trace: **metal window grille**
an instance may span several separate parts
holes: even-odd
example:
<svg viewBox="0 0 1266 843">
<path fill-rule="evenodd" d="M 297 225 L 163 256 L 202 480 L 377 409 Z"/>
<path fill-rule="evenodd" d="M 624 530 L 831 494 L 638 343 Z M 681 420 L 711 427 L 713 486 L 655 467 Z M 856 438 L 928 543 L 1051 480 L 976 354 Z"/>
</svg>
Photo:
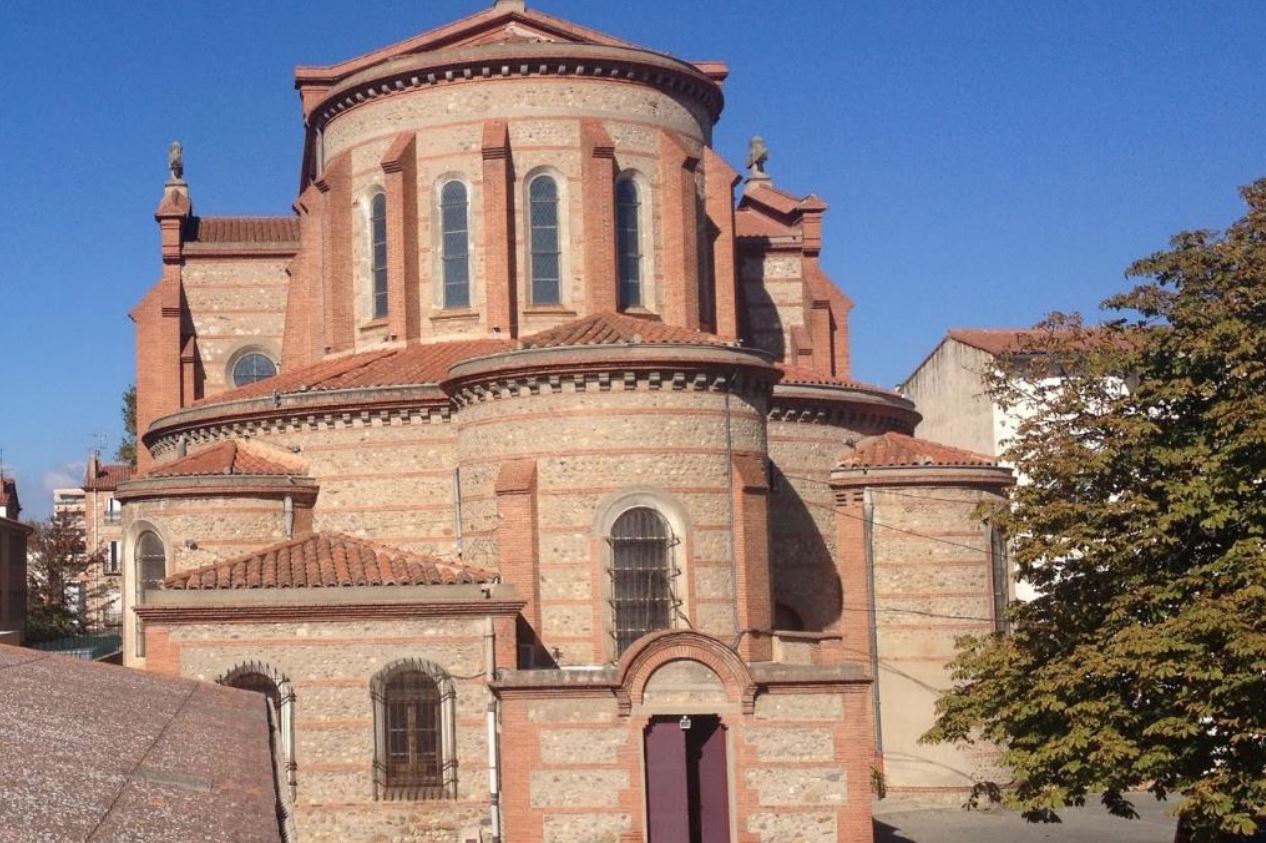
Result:
<svg viewBox="0 0 1266 843">
<path fill-rule="evenodd" d="M 441 250 L 443 267 L 444 295 L 443 306 L 449 310 L 470 307 L 468 207 L 467 189 L 462 182 L 453 181 L 445 184 L 441 192 L 441 223 L 442 239 Z"/>
<path fill-rule="evenodd" d="M 370 683 L 375 709 L 375 799 L 400 800 L 422 800 L 453 799 L 457 797 L 457 772 L 455 706 L 456 694 L 454 684 L 441 669 L 431 663 L 410 659 L 388 667 Z"/>
<path fill-rule="evenodd" d="M 613 524 L 610 539 L 613 555 L 612 570 L 612 600 L 617 656 L 636 640 L 652 631 L 670 628 L 677 603 L 674 596 L 673 581 L 677 573 L 672 564 L 671 546 L 676 542 L 666 521 L 655 509 L 640 507 L 625 511 Z"/>
<path fill-rule="evenodd" d="M 556 181 L 551 176 L 540 176 L 532 180 L 529 190 L 530 210 L 531 280 L 532 304 L 556 305 L 560 303 L 561 256 L 559 228 L 559 195 Z"/>
<path fill-rule="evenodd" d="M 144 602 L 144 591 L 148 588 L 158 588 L 166 574 L 166 563 L 164 546 L 157 534 L 150 530 L 139 534 L 135 556 L 136 572 L 135 601 L 138 605 Z M 144 635 L 144 623 L 137 615 L 134 629 L 135 637 L 134 644 L 135 654 L 139 657 L 145 656 Z"/>
<path fill-rule="evenodd" d="M 386 200 L 384 193 L 375 193 L 371 202 L 371 231 L 373 298 L 373 318 L 378 319 L 386 317 L 388 313 Z"/>
<path fill-rule="evenodd" d="M 617 256 L 619 276 L 619 307 L 624 309 L 642 306 L 642 262 L 640 228 L 641 205 L 638 187 L 632 179 L 622 179 L 616 185 L 616 216 Z"/>
</svg>

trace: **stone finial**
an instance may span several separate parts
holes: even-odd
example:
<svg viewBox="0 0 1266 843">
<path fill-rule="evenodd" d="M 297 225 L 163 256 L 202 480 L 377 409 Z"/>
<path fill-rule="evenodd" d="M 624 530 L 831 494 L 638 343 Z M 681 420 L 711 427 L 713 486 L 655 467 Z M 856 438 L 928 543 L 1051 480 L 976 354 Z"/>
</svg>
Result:
<svg viewBox="0 0 1266 843">
<path fill-rule="evenodd" d="M 769 177 L 765 170 L 765 165 L 769 157 L 769 152 L 761 136 L 757 135 L 752 138 L 749 145 L 749 153 L 747 157 L 746 165 L 749 171 L 748 177 L 749 181 L 770 181 Z"/>
<path fill-rule="evenodd" d="M 177 140 L 171 143 L 169 147 L 168 157 L 169 177 L 168 184 L 184 184 L 183 175 L 183 145 Z"/>
<path fill-rule="evenodd" d="M 494 0 L 493 9 L 498 10 L 525 11 L 526 4 L 524 0 Z"/>
</svg>

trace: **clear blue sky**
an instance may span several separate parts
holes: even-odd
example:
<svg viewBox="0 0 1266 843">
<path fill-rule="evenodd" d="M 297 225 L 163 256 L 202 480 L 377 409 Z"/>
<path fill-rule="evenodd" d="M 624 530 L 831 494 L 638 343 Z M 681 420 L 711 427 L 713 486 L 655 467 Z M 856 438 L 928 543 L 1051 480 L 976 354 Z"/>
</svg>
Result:
<svg viewBox="0 0 1266 843">
<path fill-rule="evenodd" d="M 1266 173 L 1266 2 L 849 2 L 528 0 L 537 8 L 688 59 L 722 58 L 732 70 L 715 145 L 735 165 L 742 162 L 748 137 L 760 132 L 771 149 L 770 171 L 779 187 L 817 194 L 829 203 L 823 260 L 827 271 L 853 299 L 852 342 L 856 378 L 890 386 L 901 380 L 950 326 L 1027 326 L 1052 309 L 1093 311 L 1101 299 L 1125 285 L 1121 272 L 1131 260 L 1162 247 L 1181 228 L 1224 226 L 1241 213 L 1236 188 Z M 94 434 L 105 433 L 111 454 L 119 439 L 118 396 L 132 379 L 132 329 L 126 314 L 158 275 L 157 231 L 153 219 L 170 139 L 182 139 L 194 208 L 202 214 L 285 214 L 296 191 L 301 127 L 291 68 L 345 59 L 479 10 L 488 0 L 225 2 L 13 0 L 0 5 L 0 71 L 6 84 L 0 138 L 0 441 L 5 465 L 18 475 L 28 514 L 44 514 L 51 485 L 79 477 Z"/>
</svg>

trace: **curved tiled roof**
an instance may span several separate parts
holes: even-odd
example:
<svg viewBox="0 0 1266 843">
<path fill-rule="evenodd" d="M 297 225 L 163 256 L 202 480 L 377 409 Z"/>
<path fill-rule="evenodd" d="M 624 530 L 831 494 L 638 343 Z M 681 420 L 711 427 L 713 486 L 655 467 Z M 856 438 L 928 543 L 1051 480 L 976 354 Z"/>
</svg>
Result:
<svg viewBox="0 0 1266 843">
<path fill-rule="evenodd" d="M 696 345 L 729 345 L 718 336 L 682 327 L 668 325 L 656 319 L 638 317 L 614 312 L 603 312 L 578 319 L 522 339 L 520 347 L 524 349 L 639 343 Z"/>
<path fill-rule="evenodd" d="M 284 476 L 304 473 L 304 469 L 295 458 L 288 459 L 279 454 L 275 456 L 269 452 L 273 450 L 234 441 L 226 441 L 213 445 L 167 464 L 157 466 L 149 472 L 149 477 L 180 477 L 234 475 L 265 476 Z"/>
<path fill-rule="evenodd" d="M 275 376 L 195 402 L 195 406 L 269 396 L 274 392 L 285 393 L 428 384 L 435 384 L 442 380 L 451 366 L 462 360 L 510 349 L 512 345 L 508 340 L 480 339 L 451 342 L 413 345 L 393 350 L 374 351 L 320 362 L 292 371 L 283 371 Z"/>
<path fill-rule="evenodd" d="M 496 575 L 488 571 L 456 564 L 338 533 L 319 533 L 279 544 L 217 564 L 179 573 L 165 579 L 162 587 L 167 590 L 209 590 L 287 588 L 332 588 L 362 586 L 415 586 L 484 584 L 496 581 Z"/>
<path fill-rule="evenodd" d="M 896 391 L 847 379 L 822 374 L 810 368 L 779 363 L 775 363 L 776 367 L 783 372 L 783 377 L 779 383 L 787 385 L 822 386 L 842 387 L 895 396 L 900 395 Z"/>
<path fill-rule="evenodd" d="M 410 345 L 402 348 L 369 352 L 323 361 L 196 401 L 195 406 L 264 397 L 272 394 L 366 388 L 436 384 L 443 380 L 451 367 L 465 360 L 517 349 L 537 349 L 573 346 L 613 345 L 636 343 L 729 346 L 728 342 L 715 335 L 666 324 L 656 319 L 606 312 L 570 321 L 556 327 L 523 338 L 517 342 L 493 338 Z"/>
<path fill-rule="evenodd" d="M 840 455 L 838 464 L 840 468 L 951 467 L 997 467 L 997 461 L 991 457 L 894 432 L 884 434 L 865 438 L 852 445 L 846 446 Z"/>
</svg>

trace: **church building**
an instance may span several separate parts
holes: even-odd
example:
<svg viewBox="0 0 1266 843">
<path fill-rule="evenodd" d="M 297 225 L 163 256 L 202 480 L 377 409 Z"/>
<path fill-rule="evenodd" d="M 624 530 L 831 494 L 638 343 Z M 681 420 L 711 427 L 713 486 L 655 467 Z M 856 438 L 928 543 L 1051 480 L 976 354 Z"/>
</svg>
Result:
<svg viewBox="0 0 1266 843">
<path fill-rule="evenodd" d="M 178 143 L 158 208 L 161 274 L 136 308 L 138 471 L 114 492 L 122 504 L 124 660 L 133 667 L 255 689 L 269 699 L 287 831 L 300 840 L 552 843 L 817 843 L 872 840 L 871 800 L 879 793 L 962 792 L 996 757 L 987 750 L 921 746 L 957 635 L 999 630 L 1009 589 L 1005 553 L 979 504 L 1003 501 L 1012 476 L 990 458 L 913 438 L 917 409 L 901 395 L 850 378 L 849 300 L 819 266 L 827 203 L 774 185 L 759 137 L 741 171 L 711 148 L 729 70 L 721 61 L 684 61 L 505 0 L 468 17 L 339 64 L 296 69 L 305 140 L 293 210 L 268 218 L 198 216 Z"/>
</svg>

